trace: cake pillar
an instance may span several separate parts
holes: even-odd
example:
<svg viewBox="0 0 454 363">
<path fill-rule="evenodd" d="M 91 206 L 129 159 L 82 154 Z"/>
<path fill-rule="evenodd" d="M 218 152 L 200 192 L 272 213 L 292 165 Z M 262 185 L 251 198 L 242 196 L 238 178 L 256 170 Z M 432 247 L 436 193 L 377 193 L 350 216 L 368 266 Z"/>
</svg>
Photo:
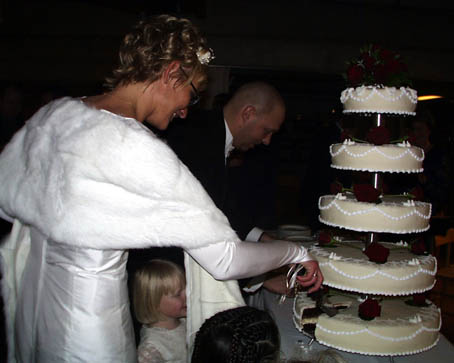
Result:
<svg viewBox="0 0 454 363">
<path fill-rule="evenodd" d="M 372 183 L 375 189 L 380 190 L 381 190 L 382 186 L 382 177 L 380 173 L 376 172 L 372 175 L 373 178 Z M 371 243 L 379 241 L 378 240 L 378 235 L 377 233 L 369 232 L 366 236 L 365 247 L 367 248 Z M 381 115 L 379 112 L 376 116 L 375 124 L 376 128 L 382 125 Z"/>
</svg>

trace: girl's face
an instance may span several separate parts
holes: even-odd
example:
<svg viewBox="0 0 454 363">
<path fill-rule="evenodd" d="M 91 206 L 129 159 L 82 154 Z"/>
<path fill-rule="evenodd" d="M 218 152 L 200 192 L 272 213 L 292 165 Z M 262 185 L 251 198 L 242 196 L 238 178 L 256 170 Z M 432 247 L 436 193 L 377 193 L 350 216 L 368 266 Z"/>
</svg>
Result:
<svg viewBox="0 0 454 363">
<path fill-rule="evenodd" d="M 184 317 L 186 317 L 187 312 L 186 305 L 186 300 L 185 287 L 184 285 L 173 293 L 168 294 L 162 296 L 159 307 L 159 311 L 166 320 L 177 319 Z"/>
</svg>

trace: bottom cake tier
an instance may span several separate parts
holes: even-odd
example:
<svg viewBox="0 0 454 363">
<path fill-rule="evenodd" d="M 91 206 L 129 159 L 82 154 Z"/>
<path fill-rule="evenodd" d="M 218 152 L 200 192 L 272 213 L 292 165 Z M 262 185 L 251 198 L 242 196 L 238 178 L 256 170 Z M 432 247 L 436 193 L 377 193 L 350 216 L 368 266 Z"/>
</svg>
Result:
<svg viewBox="0 0 454 363">
<path fill-rule="evenodd" d="M 438 341 L 441 322 L 440 312 L 438 308 L 427 300 L 427 306 L 414 306 L 408 303 L 411 297 L 401 297 L 397 298 L 385 297 L 380 303 L 382 315 L 369 321 L 361 319 L 358 315 L 359 295 L 328 295 L 326 306 L 341 308 L 335 316 L 330 317 L 317 308 L 315 302 L 304 293 L 299 293 L 294 301 L 293 318 L 296 328 L 301 331 L 308 329 L 312 331 L 315 323 L 315 337 L 319 343 L 344 351 L 361 354 L 386 356 L 416 354 L 429 349 L 436 345 Z"/>
</svg>

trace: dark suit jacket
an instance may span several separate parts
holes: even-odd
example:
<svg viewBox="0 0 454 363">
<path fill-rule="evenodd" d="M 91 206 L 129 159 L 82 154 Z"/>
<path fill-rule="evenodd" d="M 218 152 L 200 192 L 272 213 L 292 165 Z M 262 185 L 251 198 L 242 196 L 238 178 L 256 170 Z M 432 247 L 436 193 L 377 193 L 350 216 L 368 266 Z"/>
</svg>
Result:
<svg viewBox="0 0 454 363">
<path fill-rule="evenodd" d="M 222 109 L 217 109 L 213 111 L 201 111 L 195 112 L 186 119 L 179 119 L 172 122 L 165 134 L 168 144 L 181 160 L 201 183 L 216 205 L 227 217 L 232 227 L 237 233 L 243 241 L 253 226 L 251 218 L 247 215 L 242 215 L 242 211 L 237 208 L 234 199 L 234 195 L 228 193 L 228 171 L 225 160 L 225 145 L 226 131 Z M 239 280 L 240 286 L 244 286 L 248 279 Z"/>
<path fill-rule="evenodd" d="M 229 193 L 228 180 L 228 169 L 225 163 L 225 141 L 226 135 L 224 119 L 222 109 L 218 109 L 211 111 L 197 111 L 193 113 L 186 119 L 179 119 L 172 122 L 167 131 L 165 136 L 169 145 L 183 162 L 200 182 L 218 207 L 227 217 L 232 227 L 237 233 L 243 241 L 254 225 L 252 218 L 246 213 L 242 213 L 244 209 L 236 207 L 240 204 L 235 201 L 236 194 Z"/>
<path fill-rule="evenodd" d="M 227 170 L 225 164 L 225 139 L 226 135 L 222 110 L 220 109 L 213 111 L 199 111 L 192 114 L 186 119 L 179 119 L 175 120 L 171 123 L 164 136 L 168 144 L 181 160 L 201 183 L 215 203 L 217 207 L 223 211 L 226 205 L 228 184 L 227 177 Z"/>
</svg>

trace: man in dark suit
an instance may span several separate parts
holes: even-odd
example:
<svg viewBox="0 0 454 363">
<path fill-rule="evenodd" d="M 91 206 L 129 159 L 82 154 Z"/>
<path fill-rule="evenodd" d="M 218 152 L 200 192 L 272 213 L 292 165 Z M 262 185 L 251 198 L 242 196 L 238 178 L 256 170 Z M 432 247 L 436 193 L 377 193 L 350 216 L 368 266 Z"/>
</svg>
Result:
<svg viewBox="0 0 454 363">
<path fill-rule="evenodd" d="M 232 227 L 242 240 L 257 241 L 268 241 L 273 239 L 256 226 L 248 214 L 243 212 L 232 203 L 232 196 L 228 194 L 228 170 L 226 163 L 229 152 L 234 148 L 242 151 L 246 151 L 260 144 L 269 145 L 273 134 L 279 130 L 285 118 L 285 105 L 283 99 L 275 88 L 263 82 L 252 82 L 244 85 L 237 90 L 225 105 L 219 106 L 210 111 L 195 111 L 186 119 L 174 120 L 164 135 L 169 145 L 183 162 L 199 180 L 215 203 L 227 216 Z M 282 277 L 266 280 L 265 286 L 275 292 L 283 293 L 285 288 Z"/>
<path fill-rule="evenodd" d="M 262 82 L 252 82 L 244 85 L 237 90 L 229 101 L 222 107 L 218 107 L 211 111 L 203 111 L 195 112 L 187 119 L 175 120 L 170 126 L 165 136 L 169 145 L 199 180 L 218 207 L 224 212 L 242 240 L 265 241 L 270 239 L 262 230 L 254 229 L 253 221 L 230 204 L 231 196 L 227 196 L 228 188 L 228 179 L 226 161 L 229 153 L 233 148 L 245 151 L 250 149 L 259 144 L 269 145 L 273 134 L 278 131 L 285 118 L 285 107 L 283 99 L 274 87 Z"/>
</svg>

